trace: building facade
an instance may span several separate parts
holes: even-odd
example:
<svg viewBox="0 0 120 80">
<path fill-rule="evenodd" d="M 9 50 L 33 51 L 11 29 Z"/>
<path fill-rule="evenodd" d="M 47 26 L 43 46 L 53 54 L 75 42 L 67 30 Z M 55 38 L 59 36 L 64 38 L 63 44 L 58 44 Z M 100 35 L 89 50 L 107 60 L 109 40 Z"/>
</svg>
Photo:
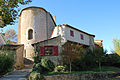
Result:
<svg viewBox="0 0 120 80">
<path fill-rule="evenodd" d="M 86 32 L 80 30 L 69 25 L 65 24 L 56 26 L 55 20 L 53 18 L 51 14 L 44 9 L 39 7 L 29 7 L 22 10 L 19 16 L 19 22 L 18 39 L 18 44 L 24 44 L 24 50 L 25 50 L 24 54 L 23 54 L 25 58 L 29 59 L 33 60 L 32 59 L 34 56 L 35 51 L 33 50 L 39 50 L 41 51 L 40 55 L 42 56 L 46 55 L 47 57 L 50 54 L 54 56 L 58 56 L 58 53 L 60 53 L 62 46 L 63 45 L 67 42 L 71 42 L 86 46 L 92 49 L 94 48 L 94 39 L 95 35 L 90 34 Z M 47 49 L 48 51 L 46 51 Z M 50 50 L 51 50 L 50 52 L 49 51 Z M 52 54 L 51 52 L 52 51 Z"/>
<path fill-rule="evenodd" d="M 75 42 L 83 45 L 90 46 L 92 49 L 94 46 L 94 39 L 95 35 L 90 34 L 80 30 L 71 26 L 67 24 L 62 24 L 64 25 L 59 25 L 55 27 L 51 36 L 51 38 L 58 37 L 56 36 L 61 36 L 62 40 L 61 41 L 63 44 L 68 41 Z"/>
<path fill-rule="evenodd" d="M 44 9 L 39 7 L 29 7 L 24 9 L 23 9 L 20 14 L 19 17 L 19 23 L 18 38 L 18 44 L 24 44 L 25 53 L 24 56 L 25 57 L 29 59 L 31 59 L 34 55 L 34 48 L 31 44 L 42 41 L 42 40 L 46 40 L 46 39 L 50 38 L 51 35 L 53 30 L 56 25 L 56 24 L 51 15 L 51 14 Z"/>
</svg>

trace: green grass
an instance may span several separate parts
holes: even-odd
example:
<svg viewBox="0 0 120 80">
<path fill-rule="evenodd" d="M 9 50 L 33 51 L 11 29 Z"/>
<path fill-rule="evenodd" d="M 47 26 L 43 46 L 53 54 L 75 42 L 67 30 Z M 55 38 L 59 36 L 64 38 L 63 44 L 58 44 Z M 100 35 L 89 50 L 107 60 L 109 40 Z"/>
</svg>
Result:
<svg viewBox="0 0 120 80">
<path fill-rule="evenodd" d="M 100 72 L 99 69 L 100 68 L 95 68 L 91 70 L 87 71 L 72 71 L 71 73 L 76 74 L 83 74 L 94 73 L 98 73 L 102 74 L 111 73 L 119 72 L 120 74 L 120 68 L 114 67 L 103 67 L 102 67 Z M 67 72 L 60 72 L 62 73 L 58 72 L 50 72 L 44 75 L 47 76 L 55 75 L 64 74 L 69 74 L 71 72 L 65 71 Z"/>
<path fill-rule="evenodd" d="M 120 68 L 114 67 L 103 67 L 102 66 L 101 71 L 108 72 L 120 72 Z M 100 71 L 99 68 L 94 68 L 93 71 Z"/>
</svg>

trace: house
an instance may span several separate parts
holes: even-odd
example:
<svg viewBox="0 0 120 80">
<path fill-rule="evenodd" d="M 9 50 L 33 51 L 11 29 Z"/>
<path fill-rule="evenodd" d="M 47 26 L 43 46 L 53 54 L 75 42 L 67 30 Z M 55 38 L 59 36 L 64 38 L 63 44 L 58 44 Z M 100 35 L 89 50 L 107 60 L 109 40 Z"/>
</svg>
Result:
<svg viewBox="0 0 120 80">
<path fill-rule="evenodd" d="M 94 39 L 95 35 L 93 35 L 78 29 L 67 24 L 62 24 L 64 25 L 59 25 L 55 27 L 51 36 L 51 38 L 56 37 L 60 35 L 62 39 L 61 43 L 62 42 L 64 43 L 68 41 L 69 41 L 78 43 L 84 45 L 91 47 L 91 48 L 94 47 Z"/>
<path fill-rule="evenodd" d="M 83 45 L 85 47 L 92 49 L 94 48 L 94 39 L 95 35 L 93 35 L 78 29 L 67 24 L 57 25 L 55 20 L 49 12 L 44 9 L 40 7 L 28 7 L 26 8 L 25 8 L 20 12 L 19 19 L 18 37 L 18 44 L 22 45 L 23 43 L 24 45 L 24 51 L 23 56 L 28 59 L 33 60 L 33 58 L 35 55 L 35 53 L 40 53 L 41 56 L 53 56 L 55 60 L 55 57 L 58 56 L 62 48 L 62 44 L 63 45 L 67 42 L 71 42 L 75 44 Z"/>
<path fill-rule="evenodd" d="M 102 44 L 103 40 L 94 40 L 95 45 L 99 47 L 102 47 L 103 49 L 103 42 Z"/>
<path fill-rule="evenodd" d="M 52 33 L 51 38 L 50 38 L 46 40 L 41 41 L 33 44 L 32 45 L 34 48 L 36 56 L 38 54 L 40 54 L 40 56 L 48 56 L 53 62 L 57 64 L 61 58 L 59 56 L 63 49 L 63 45 L 66 43 L 71 43 L 76 45 L 80 45 L 84 48 L 88 49 L 92 49 L 92 51 L 95 46 L 94 43 L 94 39 L 95 35 L 90 34 L 86 32 L 82 31 L 67 24 L 62 24 L 64 25 L 59 25 L 55 27 Z"/>
</svg>

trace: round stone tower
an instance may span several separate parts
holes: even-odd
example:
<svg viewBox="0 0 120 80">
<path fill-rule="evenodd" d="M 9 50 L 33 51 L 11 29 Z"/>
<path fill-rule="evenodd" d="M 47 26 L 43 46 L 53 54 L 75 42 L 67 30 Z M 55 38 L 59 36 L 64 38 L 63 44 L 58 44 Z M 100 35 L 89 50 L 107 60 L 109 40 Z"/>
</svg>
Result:
<svg viewBox="0 0 120 80">
<path fill-rule="evenodd" d="M 47 39 L 50 38 L 51 34 L 52 34 L 53 30 L 56 25 L 55 21 L 53 19 L 52 15 L 44 9 L 39 7 L 30 7 L 23 9 L 20 14 L 19 17 L 19 26 L 18 30 L 19 28 L 18 33 L 18 44 L 24 44 L 24 51 L 25 49 L 24 57 L 29 58 L 27 59 L 32 59 L 34 56 L 34 49 L 32 45 L 30 44 L 34 44 L 34 43 L 42 41 Z"/>
</svg>

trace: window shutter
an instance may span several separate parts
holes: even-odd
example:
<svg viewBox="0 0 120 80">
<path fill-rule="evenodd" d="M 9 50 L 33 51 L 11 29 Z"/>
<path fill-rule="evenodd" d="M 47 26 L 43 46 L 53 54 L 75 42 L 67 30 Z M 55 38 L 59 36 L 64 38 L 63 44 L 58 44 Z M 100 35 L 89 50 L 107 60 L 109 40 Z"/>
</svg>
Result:
<svg viewBox="0 0 120 80">
<path fill-rule="evenodd" d="M 45 53 L 44 48 L 44 47 L 40 47 L 40 56 L 44 56 L 44 51 Z"/>
<path fill-rule="evenodd" d="M 84 37 L 81 33 L 81 39 L 84 40 Z"/>
<path fill-rule="evenodd" d="M 53 56 L 58 56 L 58 46 L 54 46 L 53 51 Z"/>
<path fill-rule="evenodd" d="M 70 36 L 74 37 L 74 33 L 71 29 L 70 32 Z"/>
</svg>

